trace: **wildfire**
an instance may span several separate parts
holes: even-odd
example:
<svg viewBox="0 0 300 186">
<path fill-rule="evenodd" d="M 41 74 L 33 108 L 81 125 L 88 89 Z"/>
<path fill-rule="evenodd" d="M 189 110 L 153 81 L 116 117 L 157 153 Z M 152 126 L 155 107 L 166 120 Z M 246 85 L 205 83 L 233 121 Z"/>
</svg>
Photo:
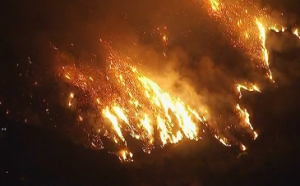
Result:
<svg viewBox="0 0 300 186">
<path fill-rule="evenodd" d="M 134 138 L 144 142 L 143 152 L 151 153 L 151 149 L 158 145 L 162 147 L 168 144 L 172 144 L 177 143 L 184 139 L 194 140 L 197 141 L 202 138 L 200 133 L 208 130 L 223 144 L 230 147 L 232 142 L 225 137 L 220 135 L 219 131 L 209 125 L 205 115 L 200 113 L 200 108 L 193 108 L 178 97 L 174 97 L 166 91 L 163 91 L 159 85 L 147 77 L 128 62 L 113 52 L 108 59 L 109 66 L 104 70 L 99 70 L 88 67 L 67 66 L 60 69 L 63 73 L 66 81 L 80 88 L 85 92 L 89 93 L 90 98 L 80 101 L 80 97 L 76 95 L 76 103 L 88 103 L 92 105 L 96 113 L 101 115 L 103 122 L 99 123 L 97 130 L 101 134 L 110 138 L 122 149 L 127 149 L 127 134 Z M 239 109 L 239 115 L 249 129 L 253 130 L 249 120 L 249 116 L 246 110 Z M 125 161 L 131 161 L 132 154 L 127 150 L 122 150 L 118 157 Z M 255 85 L 250 87 L 239 85 L 237 89 L 243 89 L 260 91 Z M 76 108 L 72 101 L 75 95 L 72 91 L 69 96 L 68 106 Z M 79 112 L 79 120 L 83 122 L 83 117 L 84 113 Z M 76 105 L 76 107 L 79 111 L 80 105 Z"/>
<path fill-rule="evenodd" d="M 233 144 L 239 144 L 242 151 L 247 150 L 246 146 L 239 142 L 233 142 L 220 134 L 222 131 L 212 126 L 205 115 L 199 107 L 187 103 L 178 97 L 172 96 L 169 92 L 164 90 L 155 82 L 145 75 L 124 58 L 111 51 L 107 61 L 108 64 L 106 69 L 96 69 L 91 67 L 73 66 L 67 66 L 60 69 L 66 81 L 78 87 L 89 94 L 89 98 L 85 97 L 80 103 L 92 105 L 97 115 L 100 115 L 102 120 L 97 126 L 97 131 L 101 134 L 111 139 L 122 149 L 117 153 L 121 161 L 132 161 L 133 154 L 128 150 L 127 143 L 128 134 L 133 138 L 143 141 L 143 151 L 150 154 L 152 149 L 156 146 L 162 146 L 177 143 L 184 139 L 195 140 L 202 139 L 201 134 L 206 131 L 210 133 L 225 146 L 230 146 Z M 229 0 L 206 0 L 204 5 L 208 5 L 209 12 L 221 25 L 224 30 L 224 35 L 229 39 L 233 46 L 238 48 L 247 54 L 254 63 L 255 66 L 264 68 L 270 81 L 274 82 L 270 66 L 268 51 L 266 45 L 267 31 L 272 30 L 276 32 L 285 32 L 286 30 L 282 22 L 272 19 L 266 11 L 254 4 L 252 0 L 237 1 Z M 257 139 L 258 135 L 254 129 L 250 121 L 250 116 L 247 109 L 241 107 L 240 104 L 236 104 L 235 108 L 233 108 L 240 119 L 240 123 L 252 133 L 253 139 Z M 260 88 L 254 84 L 249 85 L 240 84 L 236 84 L 235 87 L 240 99 L 242 96 L 242 89 L 253 92 L 261 92 Z M 166 34 L 167 28 L 165 25 L 163 28 L 156 28 L 163 42 L 168 44 L 168 38 Z M 69 97 L 68 106 L 75 108 L 75 93 L 70 93 Z M 292 33 L 300 39 L 297 28 Z M 83 121 L 83 113 L 79 112 L 79 120 Z"/>
<path fill-rule="evenodd" d="M 219 21 L 224 29 L 224 33 L 229 39 L 233 46 L 239 48 L 250 56 L 252 61 L 258 62 L 258 66 L 262 67 L 266 69 L 268 78 L 273 82 L 274 82 L 272 74 L 269 65 L 269 58 L 267 49 L 265 45 L 266 43 L 266 30 L 273 30 L 277 32 L 283 31 L 284 33 L 285 29 L 282 22 L 271 18 L 267 12 L 266 9 L 262 9 L 251 0 L 240 1 L 226 0 L 220 1 L 222 0 L 206 0 L 206 4 L 211 15 L 215 17 L 217 21 Z"/>
</svg>

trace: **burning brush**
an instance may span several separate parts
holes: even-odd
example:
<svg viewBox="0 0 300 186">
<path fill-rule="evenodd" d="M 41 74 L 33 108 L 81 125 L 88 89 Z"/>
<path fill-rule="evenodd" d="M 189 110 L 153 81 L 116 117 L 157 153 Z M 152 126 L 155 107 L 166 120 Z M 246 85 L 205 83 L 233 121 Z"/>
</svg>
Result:
<svg viewBox="0 0 300 186">
<path fill-rule="evenodd" d="M 130 64 L 129 58 L 122 58 L 116 53 L 111 50 L 107 60 L 108 64 L 107 68 L 103 71 L 87 67 L 65 66 L 60 69 L 65 80 L 69 83 L 88 93 L 90 100 L 85 97 L 79 97 L 78 105 L 73 104 L 76 95 L 71 91 L 67 105 L 69 107 L 80 108 L 80 103 L 92 105 L 96 113 L 101 115 L 102 121 L 98 125 L 98 130 L 100 134 L 109 138 L 118 145 L 121 149 L 118 157 L 123 161 L 131 161 L 133 154 L 128 150 L 126 137 L 125 133 L 138 140 L 142 140 L 144 144 L 143 151 L 150 154 L 152 149 L 158 146 L 164 147 L 167 144 L 179 143 L 183 138 L 197 141 L 201 138 L 201 134 L 206 131 L 210 133 L 223 144 L 227 146 L 231 146 L 231 141 L 222 135 L 220 131 L 210 125 L 200 108 L 194 108 L 187 104 L 181 99 L 173 96 L 169 93 L 165 91 L 156 83 L 147 77 L 136 68 Z M 239 117 L 243 120 L 244 126 L 252 131 L 254 140 L 257 136 L 250 122 L 248 111 L 237 105 L 236 110 Z M 241 98 L 241 89 L 252 91 L 259 91 L 258 87 L 254 85 L 248 87 L 245 85 L 236 85 Z M 84 121 L 83 113 L 79 113 L 79 120 Z M 242 151 L 247 150 L 243 144 L 239 143 Z"/>
<path fill-rule="evenodd" d="M 205 112 L 196 106 L 192 106 L 180 98 L 172 95 L 168 92 L 163 90 L 158 84 L 146 76 L 134 66 L 132 66 L 129 57 L 123 57 L 112 50 L 108 50 L 110 51 L 106 61 L 107 65 L 106 69 L 101 70 L 92 68 L 87 66 L 63 66 L 60 71 L 65 81 L 79 88 L 88 94 L 89 98 L 85 96 L 78 96 L 71 92 L 66 106 L 78 109 L 80 123 L 85 120 L 84 113 L 79 109 L 81 105 L 90 105 L 95 113 L 100 116 L 101 120 L 97 125 L 100 136 L 105 136 L 109 138 L 121 148 L 117 154 L 121 161 L 132 161 L 133 155 L 127 147 L 127 141 L 126 137 L 128 134 L 135 139 L 143 141 L 143 151 L 150 154 L 152 149 L 158 146 L 163 146 L 180 142 L 181 140 L 186 139 L 198 141 L 204 132 L 210 133 L 224 145 L 229 146 L 238 144 L 243 152 L 247 147 L 240 142 L 232 141 L 223 135 L 221 131 L 214 127 L 208 119 Z M 272 30 L 278 32 L 284 32 L 286 29 L 282 21 L 278 21 L 271 18 L 264 9 L 261 9 L 250 0 L 239 1 L 227 0 L 205 0 L 205 6 L 209 13 L 215 20 L 219 21 L 222 28 L 224 28 L 224 35 L 229 39 L 233 46 L 238 48 L 247 54 L 257 67 L 261 67 L 265 69 L 268 78 L 271 82 L 275 82 L 270 68 L 268 51 L 266 47 L 267 30 Z M 242 126 L 252 133 L 253 139 L 256 139 L 258 136 L 250 122 L 250 116 L 247 109 L 241 107 L 240 104 L 236 104 L 234 109 L 240 119 Z M 242 98 L 242 90 L 250 91 L 261 92 L 260 88 L 254 84 L 239 84 L 233 85 L 239 97 Z M 163 43 L 167 43 L 168 39 L 164 34 L 162 37 Z M 294 34 L 300 39 L 298 30 L 294 29 Z M 75 105 L 75 97 L 77 101 Z"/>
</svg>

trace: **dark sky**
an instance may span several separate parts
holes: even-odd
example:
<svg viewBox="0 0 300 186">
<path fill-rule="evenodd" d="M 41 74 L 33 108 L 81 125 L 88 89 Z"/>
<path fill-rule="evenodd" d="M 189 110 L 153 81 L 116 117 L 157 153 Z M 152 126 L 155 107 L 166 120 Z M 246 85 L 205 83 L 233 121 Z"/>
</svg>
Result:
<svg viewBox="0 0 300 186">
<path fill-rule="evenodd" d="M 270 34 L 267 45 L 270 49 L 271 67 L 277 82 L 276 86 L 266 83 L 260 72 L 248 72 L 248 67 L 243 61 L 248 59 L 244 54 L 232 48 L 217 26 L 210 21 L 205 12 L 185 1 L 176 0 L 170 1 L 140 1 L 136 0 L 88 1 L 77 0 L 69 1 L 40 1 L 36 0 L 20 1 L 1 1 L 0 8 L 1 15 L 0 20 L 0 118 L 0 166 L 0 182 L 4 185 L 191 185 L 296 185 L 299 173 L 299 118 L 300 92 L 299 85 L 300 69 L 299 42 L 295 42 L 291 34 Z M 244 93 L 243 102 L 253 115 L 251 119 L 260 136 L 255 142 L 241 134 L 237 134 L 247 143 L 248 149 L 247 154 L 238 158 L 240 151 L 238 147 L 226 148 L 210 136 L 207 136 L 205 142 L 195 142 L 185 141 L 177 145 L 158 150 L 150 156 L 137 152 L 138 160 L 131 164 L 121 164 L 115 155 L 107 154 L 107 150 L 95 150 L 86 145 L 96 137 L 91 136 L 92 125 L 77 125 L 76 114 L 68 109 L 62 104 L 73 87 L 63 82 L 57 74 L 57 68 L 60 64 L 57 60 L 57 51 L 52 49 L 55 45 L 59 51 L 77 61 L 88 61 L 87 64 L 102 68 L 103 55 L 99 43 L 99 38 L 109 41 L 115 49 L 123 52 L 135 59 L 143 57 L 144 65 L 157 72 L 175 59 L 178 74 L 194 87 L 196 92 L 209 95 L 206 101 L 219 113 L 223 113 L 226 103 L 235 99 L 224 86 L 235 78 L 256 80 L 264 83 L 264 91 L 259 94 Z M 300 5 L 297 1 L 269 0 L 260 0 L 275 14 L 282 11 L 288 15 L 287 22 L 299 25 L 298 12 Z M 157 34 L 150 31 L 154 28 L 163 27 L 167 23 L 171 46 L 165 47 Z M 172 60 L 165 60 L 160 51 L 168 51 Z M 130 45 L 134 40 L 139 43 L 137 49 Z M 196 81 L 197 76 L 206 76 L 205 80 Z M 203 69 L 196 72 L 195 68 Z M 205 87 L 205 91 L 198 88 Z"/>
</svg>

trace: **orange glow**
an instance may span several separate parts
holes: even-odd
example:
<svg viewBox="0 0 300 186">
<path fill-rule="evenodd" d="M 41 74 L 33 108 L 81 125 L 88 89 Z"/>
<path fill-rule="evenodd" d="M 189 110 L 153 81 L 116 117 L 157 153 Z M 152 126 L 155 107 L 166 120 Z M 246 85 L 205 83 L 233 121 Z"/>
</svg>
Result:
<svg viewBox="0 0 300 186">
<path fill-rule="evenodd" d="M 66 78 L 66 81 L 80 88 L 84 91 L 89 93 L 89 95 L 94 102 L 94 107 L 104 120 L 104 123 L 99 124 L 99 131 L 103 131 L 105 136 L 109 137 L 122 149 L 127 149 L 127 141 L 125 136 L 129 135 L 138 140 L 144 141 L 143 152 L 150 153 L 155 144 L 160 144 L 161 148 L 167 144 L 172 144 L 177 143 L 184 139 L 194 140 L 197 141 L 202 138 L 201 133 L 208 129 L 215 137 L 221 143 L 226 146 L 231 146 L 232 142 L 220 133 L 217 128 L 209 125 L 206 114 L 209 114 L 206 109 L 202 114 L 199 108 L 193 108 L 178 97 L 174 97 L 168 92 L 163 90 L 158 84 L 147 77 L 123 58 L 112 52 L 109 56 L 108 61 L 109 65 L 106 69 L 101 71 L 87 67 L 76 68 L 75 66 L 68 66 L 62 69 L 63 74 L 73 74 L 71 79 Z M 243 125 L 248 128 L 253 132 L 253 128 L 250 122 L 248 113 L 246 109 L 242 110 L 238 104 L 236 108 Z M 241 89 L 252 91 L 260 91 L 256 85 L 247 86 L 238 84 L 237 89 L 241 95 Z M 119 155 L 122 161 L 130 161 L 130 155 L 129 151 L 122 151 Z M 69 97 L 73 99 L 76 95 L 72 92 Z M 81 122 L 83 119 L 82 113 L 79 118 Z M 72 105 L 70 99 L 68 107 Z M 255 133 L 255 139 L 258 134 Z M 91 80 L 88 83 L 87 79 Z"/>
</svg>

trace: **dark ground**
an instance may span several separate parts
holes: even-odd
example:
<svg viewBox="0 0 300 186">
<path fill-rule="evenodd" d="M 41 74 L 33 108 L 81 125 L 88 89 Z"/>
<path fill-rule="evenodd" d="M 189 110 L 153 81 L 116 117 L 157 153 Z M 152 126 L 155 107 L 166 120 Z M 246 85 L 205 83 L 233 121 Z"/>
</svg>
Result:
<svg viewBox="0 0 300 186">
<path fill-rule="evenodd" d="M 20 72 L 15 66 L 18 61 L 26 60 L 29 55 L 37 59 L 43 59 L 42 54 L 36 51 L 41 48 L 39 44 L 45 40 L 44 29 L 51 27 L 45 23 L 42 10 L 40 16 L 33 17 L 29 10 L 36 9 L 46 10 L 47 3 L 31 1 L 26 3 L 7 1 L 1 6 L 0 67 L 0 101 L 2 102 L 0 110 L 0 185 L 79 185 L 206 185 L 300 185 L 300 178 L 300 152 L 299 148 L 300 134 L 300 116 L 299 112 L 300 98 L 300 77 L 283 66 L 291 64 L 281 64 L 286 71 L 282 72 L 289 75 L 289 83 L 267 90 L 260 94 L 244 96 L 253 113 L 252 122 L 261 135 L 256 141 L 247 141 L 248 154 L 238 158 L 239 148 L 227 148 L 212 139 L 208 138 L 206 143 L 183 142 L 175 146 L 168 147 L 149 156 L 141 155 L 140 159 L 131 164 L 122 164 L 115 156 L 103 151 L 91 150 L 67 138 L 64 130 L 65 126 L 55 128 L 50 124 L 39 123 L 29 124 L 17 119 L 20 114 L 15 114 L 11 116 L 6 116 L 7 106 L 11 108 L 10 112 L 18 111 L 18 107 L 23 107 L 27 104 L 16 97 L 23 97 L 27 89 L 27 85 L 22 86 L 27 79 L 18 77 Z M 284 2 L 287 10 L 296 13 L 300 6 L 292 0 Z M 299 55 L 294 55 L 293 59 L 289 59 L 294 67 L 300 69 Z M 51 85 L 49 90 L 48 94 L 53 94 L 56 85 Z M 41 38 L 40 42 L 31 42 L 35 37 Z M 288 54 L 275 54 L 283 58 Z M 41 69 L 42 65 L 37 64 L 36 70 Z M 277 1 L 275 6 L 279 6 L 281 2 Z M 6 98 L 13 98 L 8 102 Z M 274 65 L 278 65 L 274 59 Z M 40 92 L 36 90 L 36 95 Z M 63 114 L 63 109 L 59 108 Z"/>
</svg>

